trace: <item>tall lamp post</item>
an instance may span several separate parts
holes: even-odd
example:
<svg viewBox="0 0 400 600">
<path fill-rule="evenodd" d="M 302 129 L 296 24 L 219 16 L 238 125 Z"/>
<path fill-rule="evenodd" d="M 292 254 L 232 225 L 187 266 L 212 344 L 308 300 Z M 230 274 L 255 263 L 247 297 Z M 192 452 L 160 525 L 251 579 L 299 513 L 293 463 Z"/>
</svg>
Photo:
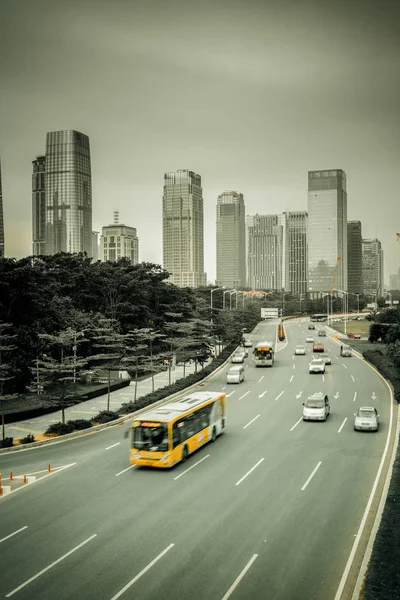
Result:
<svg viewBox="0 0 400 600">
<path fill-rule="evenodd" d="M 231 293 L 231 290 L 225 290 L 223 293 L 223 309 L 227 308 L 226 307 L 225 295 Z"/>
<path fill-rule="evenodd" d="M 343 298 L 344 318 L 344 334 L 347 335 L 347 322 L 348 302 L 348 292 L 343 290 L 340 290 L 335 288 L 334 291 L 339 292 L 343 294 Z"/>
<path fill-rule="evenodd" d="M 360 295 L 359 293 L 349 292 L 347 292 L 357 297 L 357 313 L 361 312 L 360 311 L 359 306 L 359 299 Z"/>
<path fill-rule="evenodd" d="M 225 287 L 221 286 L 219 287 L 218 287 L 211 289 L 210 300 L 211 319 L 211 325 L 213 322 L 213 315 L 212 310 L 213 312 L 213 294 L 215 291 L 225 289 L 223 288 Z"/>
<path fill-rule="evenodd" d="M 237 294 L 238 293 L 235 289 L 231 291 L 230 292 L 230 311 L 232 308 L 232 296 L 233 294 Z M 237 300 L 237 295 L 236 297 L 236 302 Z"/>
</svg>

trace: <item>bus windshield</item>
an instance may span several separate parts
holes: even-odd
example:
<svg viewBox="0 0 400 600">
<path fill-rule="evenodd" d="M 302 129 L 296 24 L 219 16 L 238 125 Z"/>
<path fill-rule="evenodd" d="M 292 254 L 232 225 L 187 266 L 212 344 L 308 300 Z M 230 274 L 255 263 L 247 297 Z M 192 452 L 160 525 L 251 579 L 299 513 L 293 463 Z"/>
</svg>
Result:
<svg viewBox="0 0 400 600">
<path fill-rule="evenodd" d="M 272 358 L 272 354 L 270 349 L 260 349 L 256 348 L 254 353 L 256 358 L 265 359 L 270 359 Z"/>
<path fill-rule="evenodd" d="M 151 426 L 145 423 L 147 422 L 142 422 L 140 426 L 134 427 L 133 432 L 132 447 L 138 449 L 144 449 L 150 451 L 168 451 L 168 440 L 167 423 L 159 423 L 155 426 Z"/>
</svg>

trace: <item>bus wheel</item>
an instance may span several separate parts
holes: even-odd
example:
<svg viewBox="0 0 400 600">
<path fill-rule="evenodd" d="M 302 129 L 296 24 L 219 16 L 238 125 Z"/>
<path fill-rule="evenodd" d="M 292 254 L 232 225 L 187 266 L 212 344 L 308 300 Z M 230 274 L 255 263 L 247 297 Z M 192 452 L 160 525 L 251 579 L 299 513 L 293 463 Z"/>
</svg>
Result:
<svg viewBox="0 0 400 600">
<path fill-rule="evenodd" d="M 213 427 L 211 441 L 214 442 L 215 442 L 217 434 L 216 433 L 216 429 L 217 428 Z"/>
<path fill-rule="evenodd" d="M 186 445 L 183 447 L 181 461 L 184 462 L 186 461 L 188 454 L 188 450 Z"/>
</svg>

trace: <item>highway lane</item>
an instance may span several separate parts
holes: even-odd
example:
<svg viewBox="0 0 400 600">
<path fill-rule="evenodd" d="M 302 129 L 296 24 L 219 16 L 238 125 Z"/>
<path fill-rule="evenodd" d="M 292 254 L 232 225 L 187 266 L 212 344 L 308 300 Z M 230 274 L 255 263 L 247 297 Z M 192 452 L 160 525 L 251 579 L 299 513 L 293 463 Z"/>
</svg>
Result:
<svg viewBox="0 0 400 600">
<path fill-rule="evenodd" d="M 0 539 L 29 522 L 28 529 L 6 540 L 6 564 L 14 565 L 1 580 L 1 591 L 7 593 L 47 565 L 93 535 L 97 536 L 14 595 L 20 597 L 111 598 L 173 542 L 172 547 L 124 593 L 124 597 L 153 598 L 168 594 L 175 598 L 197 597 L 222 598 L 246 566 L 248 570 L 232 593 L 233 598 L 333 598 L 361 517 L 383 448 L 383 435 L 354 434 L 349 412 L 353 413 L 352 378 L 342 376 L 346 369 L 338 363 L 323 383 L 321 377 L 308 375 L 308 357 L 293 357 L 293 345 L 302 340 L 303 330 L 295 324 L 287 326 L 290 342 L 278 355 L 274 369 L 255 369 L 247 358 L 246 381 L 239 386 L 226 386 L 224 374 L 217 375 L 207 387 L 235 392 L 228 400 L 228 429 L 215 445 L 209 445 L 169 473 L 134 469 L 117 476 L 127 465 L 127 442 L 106 450 L 104 444 L 95 441 L 104 435 L 86 438 L 91 450 L 84 452 L 85 440 L 80 440 L 80 452 L 71 453 L 78 459 L 77 465 L 47 481 L 36 483 L 27 490 L 1 501 Z M 300 423 L 291 430 L 301 414 L 301 400 L 314 389 L 328 389 L 339 394 L 328 423 Z M 366 377 L 368 368 L 356 359 L 350 358 L 356 381 Z M 382 404 L 381 413 L 385 424 L 384 390 L 380 390 L 376 376 L 371 371 L 376 395 Z M 48 455 L 76 445 L 75 441 L 51 448 Z M 122 432 L 111 430 L 107 432 L 107 443 L 117 439 Z M 301 489 L 319 462 L 320 466 L 305 489 Z M 343 415 L 348 415 L 348 421 L 338 434 Z M 20 566 L 29 562 L 29 572 L 23 575 Z M 336 343 L 326 340 L 327 347 L 337 350 Z M 34 552 L 45 541 L 46 551 Z"/>
</svg>

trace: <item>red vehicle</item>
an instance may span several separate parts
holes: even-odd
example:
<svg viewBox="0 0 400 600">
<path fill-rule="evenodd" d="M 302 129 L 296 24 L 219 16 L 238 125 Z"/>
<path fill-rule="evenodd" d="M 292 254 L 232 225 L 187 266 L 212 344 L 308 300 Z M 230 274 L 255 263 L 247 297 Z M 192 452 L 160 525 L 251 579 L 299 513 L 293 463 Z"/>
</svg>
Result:
<svg viewBox="0 0 400 600">
<path fill-rule="evenodd" d="M 313 352 L 324 352 L 324 345 L 321 343 L 314 343 L 313 346 Z"/>
<path fill-rule="evenodd" d="M 347 337 L 353 339 L 361 339 L 361 335 L 357 333 L 353 333 L 351 332 L 347 334 Z"/>
</svg>

